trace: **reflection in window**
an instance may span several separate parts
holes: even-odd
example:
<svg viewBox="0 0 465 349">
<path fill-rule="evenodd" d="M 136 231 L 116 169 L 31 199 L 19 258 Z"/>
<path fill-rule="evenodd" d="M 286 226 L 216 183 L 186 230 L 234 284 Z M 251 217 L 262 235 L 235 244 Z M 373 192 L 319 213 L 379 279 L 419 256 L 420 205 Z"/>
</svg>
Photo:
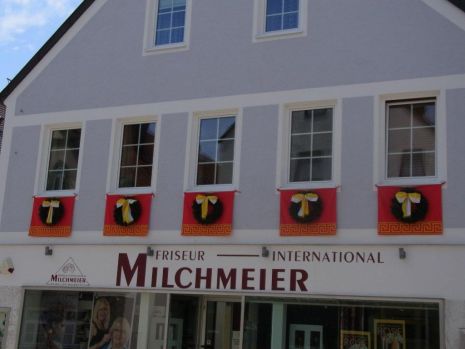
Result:
<svg viewBox="0 0 465 349">
<path fill-rule="evenodd" d="M 234 153 L 235 137 L 235 116 L 230 116 L 226 117 L 200 119 L 200 125 L 199 142 L 197 168 L 197 185 L 220 184 L 231 184 L 233 176 Z"/>
<path fill-rule="evenodd" d="M 415 177 L 434 176 L 436 173 L 436 131 L 435 100 L 419 101 L 395 102 L 387 103 L 386 131 L 387 155 L 387 178 L 406 177 Z"/>
<path fill-rule="evenodd" d="M 291 115 L 290 163 L 289 180 L 291 182 L 326 181 L 332 179 L 332 165 L 333 121 L 333 112 L 331 108 L 325 108 L 323 109 L 317 109 L 293 111 Z"/>
<path fill-rule="evenodd" d="M 150 123 L 132 124 L 124 125 L 121 154 L 119 180 L 119 187 L 148 187 L 151 185 L 153 160 L 155 137 L 155 123 Z"/>
<path fill-rule="evenodd" d="M 167 45 L 168 44 L 180 43 L 184 41 L 184 35 L 186 12 L 186 0 L 158 0 L 158 7 L 156 25 L 155 46 Z"/>
<path fill-rule="evenodd" d="M 196 348 L 198 340 L 198 323 L 199 297 L 193 296 L 175 295 L 171 295 L 170 308 L 168 327 L 168 339 L 167 337 L 168 348 Z"/>
<path fill-rule="evenodd" d="M 265 32 L 269 32 L 293 29 L 298 28 L 299 24 L 299 0 L 266 0 L 266 11 Z"/>
<path fill-rule="evenodd" d="M 46 186 L 46 190 L 68 190 L 75 189 L 76 183 L 79 153 L 81 133 L 81 129 L 67 129 L 63 130 L 55 130 L 52 132 L 48 166 Z"/>
</svg>

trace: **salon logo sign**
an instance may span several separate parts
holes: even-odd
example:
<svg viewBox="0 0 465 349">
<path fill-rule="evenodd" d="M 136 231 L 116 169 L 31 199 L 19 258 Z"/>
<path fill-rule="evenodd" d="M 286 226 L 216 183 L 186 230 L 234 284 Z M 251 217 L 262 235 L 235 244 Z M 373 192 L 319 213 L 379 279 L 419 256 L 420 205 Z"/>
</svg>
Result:
<svg viewBox="0 0 465 349">
<path fill-rule="evenodd" d="M 66 261 L 57 271 L 57 272 L 51 275 L 47 285 L 60 286 L 72 287 L 85 286 L 89 286 L 86 275 L 83 274 L 71 256 Z"/>
</svg>

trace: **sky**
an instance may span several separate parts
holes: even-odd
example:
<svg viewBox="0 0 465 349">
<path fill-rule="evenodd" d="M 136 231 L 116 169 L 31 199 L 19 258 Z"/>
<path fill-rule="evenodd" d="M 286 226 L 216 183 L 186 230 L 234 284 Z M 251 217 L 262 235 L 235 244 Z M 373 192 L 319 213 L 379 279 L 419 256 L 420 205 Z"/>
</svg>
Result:
<svg viewBox="0 0 465 349">
<path fill-rule="evenodd" d="M 83 0 L 0 0 L 0 91 L 8 84 L 8 79 L 12 79 L 58 28 L 81 2 Z"/>
</svg>

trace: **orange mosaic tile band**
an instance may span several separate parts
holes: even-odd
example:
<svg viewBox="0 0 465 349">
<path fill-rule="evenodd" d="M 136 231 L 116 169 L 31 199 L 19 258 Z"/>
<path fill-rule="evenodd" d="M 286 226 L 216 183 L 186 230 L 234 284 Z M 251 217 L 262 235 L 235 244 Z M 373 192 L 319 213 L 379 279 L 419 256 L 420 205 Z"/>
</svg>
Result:
<svg viewBox="0 0 465 349">
<path fill-rule="evenodd" d="M 43 226 L 30 226 L 29 231 L 29 236 L 36 237 L 69 237 L 71 234 L 71 230 L 72 232 L 71 226 L 55 226 L 51 227 Z"/>
<path fill-rule="evenodd" d="M 212 224 L 208 225 L 192 224 L 182 224 L 182 235 L 187 236 L 227 236 L 231 234 L 232 230 L 232 224 Z"/>
<path fill-rule="evenodd" d="M 148 233 L 149 228 L 148 225 L 135 225 L 131 226 L 109 225 L 104 225 L 103 234 L 105 236 L 146 236 Z"/>
<path fill-rule="evenodd" d="M 441 221 L 431 221 L 427 222 L 419 222 L 411 224 L 396 222 L 382 222 L 378 223 L 378 234 L 383 235 L 439 235 L 443 233 L 443 225 Z"/>
<path fill-rule="evenodd" d="M 315 236 L 324 235 L 322 236 L 331 235 L 336 235 L 336 223 L 315 223 L 313 224 L 280 224 L 280 236 Z"/>
</svg>

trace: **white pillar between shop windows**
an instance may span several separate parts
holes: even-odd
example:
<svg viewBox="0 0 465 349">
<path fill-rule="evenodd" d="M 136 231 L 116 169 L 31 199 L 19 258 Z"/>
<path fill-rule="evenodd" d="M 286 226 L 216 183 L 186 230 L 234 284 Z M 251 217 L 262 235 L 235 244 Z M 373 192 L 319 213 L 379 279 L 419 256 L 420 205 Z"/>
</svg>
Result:
<svg viewBox="0 0 465 349">
<path fill-rule="evenodd" d="M 285 325 L 284 321 L 285 313 L 284 304 L 280 303 L 273 303 L 272 308 L 272 322 L 271 345 L 271 349 L 281 349 L 283 346 L 284 335 L 285 329 Z"/>
<path fill-rule="evenodd" d="M 148 340 L 150 317 L 150 312 L 152 308 L 151 305 L 151 294 L 147 293 L 141 293 L 140 304 L 139 319 L 138 328 L 138 332 L 137 349 L 145 349 L 149 348 L 148 344 Z"/>
</svg>

